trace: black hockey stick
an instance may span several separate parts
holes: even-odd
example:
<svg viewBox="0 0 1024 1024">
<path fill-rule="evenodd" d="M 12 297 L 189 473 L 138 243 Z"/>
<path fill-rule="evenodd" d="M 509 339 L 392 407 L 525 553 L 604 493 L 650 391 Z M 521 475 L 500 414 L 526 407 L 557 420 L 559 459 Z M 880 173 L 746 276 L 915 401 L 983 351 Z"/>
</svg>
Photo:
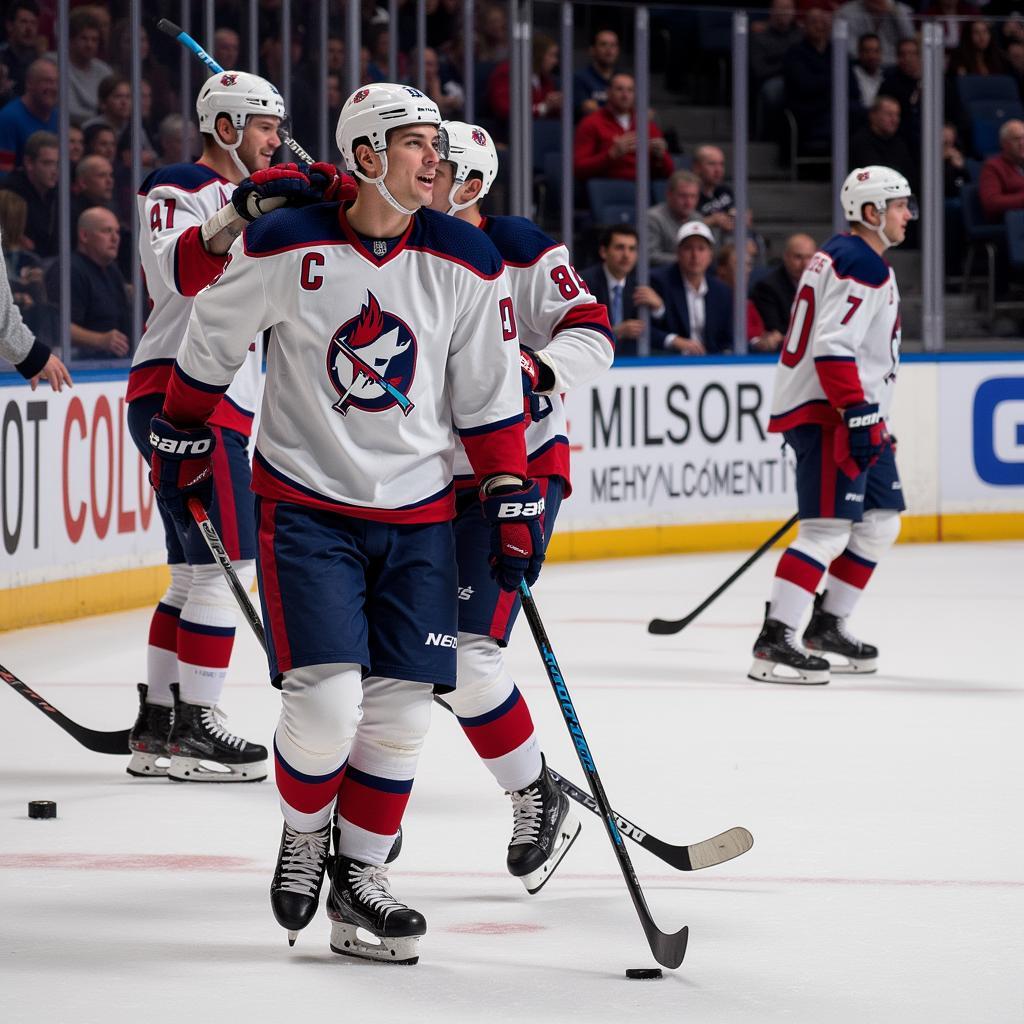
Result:
<svg viewBox="0 0 1024 1024">
<path fill-rule="evenodd" d="M 187 33 L 179 26 L 168 19 L 164 18 L 157 23 L 157 28 L 162 32 L 176 39 L 190 51 L 215 74 L 219 74 L 225 70 Z M 309 164 L 313 164 L 316 160 L 283 128 L 278 131 L 285 144 L 302 160 Z"/>
<path fill-rule="evenodd" d="M 657 635 L 668 635 L 677 633 L 683 629 L 711 604 L 787 532 L 798 520 L 798 514 L 795 514 L 774 533 L 730 576 L 700 604 L 687 615 L 678 620 L 668 620 L 656 618 L 649 622 L 648 632 Z"/>
<path fill-rule="evenodd" d="M 523 607 L 550 682 L 554 691 L 596 804 L 603 820 L 632 900 L 654 957 L 662 966 L 674 969 L 682 963 L 687 946 L 688 930 L 685 926 L 675 934 L 662 933 L 655 923 L 646 902 L 613 812 L 605 792 L 570 696 L 528 585 L 524 579 L 519 588 Z"/>
<path fill-rule="evenodd" d="M 17 692 L 41 711 L 82 745 L 93 752 L 117 755 L 126 755 L 130 753 L 129 744 L 129 729 L 109 732 L 95 730 L 82 726 L 68 718 L 6 668 L 0 664 L 0 677 Z"/>
</svg>

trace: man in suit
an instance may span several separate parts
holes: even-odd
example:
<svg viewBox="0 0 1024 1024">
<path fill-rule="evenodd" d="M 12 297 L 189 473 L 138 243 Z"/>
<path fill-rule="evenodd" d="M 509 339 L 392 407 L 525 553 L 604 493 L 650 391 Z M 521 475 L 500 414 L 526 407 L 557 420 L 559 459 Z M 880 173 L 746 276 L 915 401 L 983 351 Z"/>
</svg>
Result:
<svg viewBox="0 0 1024 1024">
<path fill-rule="evenodd" d="M 683 224 L 677 236 L 677 263 L 657 269 L 651 276 L 651 291 L 660 301 L 660 307 L 652 310 L 651 335 L 653 349 L 665 349 L 689 356 L 730 352 L 733 342 L 732 294 L 727 285 L 706 274 L 713 258 L 713 236 L 710 228 L 701 221 Z M 636 298 L 647 298 L 644 293 Z"/>
<path fill-rule="evenodd" d="M 619 224 L 604 230 L 599 243 L 600 262 L 584 269 L 581 275 L 596 300 L 607 307 L 616 345 L 616 357 L 637 355 L 637 341 L 643 332 L 643 321 L 639 318 L 636 297 L 637 285 L 635 268 L 638 256 L 638 233 L 631 225 Z"/>
<path fill-rule="evenodd" d="M 800 277 L 815 253 L 815 242 L 808 234 L 798 233 L 787 238 L 781 264 L 758 281 L 751 290 L 750 296 L 764 324 L 766 331 L 785 334 L 788 328 L 790 313 Z M 779 345 L 772 345 L 771 350 L 777 349 Z"/>
</svg>

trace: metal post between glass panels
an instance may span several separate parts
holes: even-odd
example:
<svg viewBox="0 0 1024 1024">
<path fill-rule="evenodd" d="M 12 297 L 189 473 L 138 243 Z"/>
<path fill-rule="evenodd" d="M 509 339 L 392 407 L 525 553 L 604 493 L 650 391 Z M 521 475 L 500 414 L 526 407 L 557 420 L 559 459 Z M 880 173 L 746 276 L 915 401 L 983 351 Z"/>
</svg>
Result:
<svg viewBox="0 0 1024 1024">
<path fill-rule="evenodd" d="M 319 5 L 317 25 L 318 37 L 318 76 L 319 82 L 317 106 L 318 112 L 317 150 L 315 155 L 322 160 L 329 160 L 332 150 L 329 143 L 329 131 L 333 132 L 334 125 L 329 125 L 329 103 L 327 89 L 328 65 L 327 55 L 329 31 L 329 17 L 328 0 L 320 0 Z"/>
<path fill-rule="evenodd" d="M 422 91 L 426 90 L 425 50 L 427 37 L 426 26 L 426 0 L 416 0 L 416 50 L 417 58 L 415 71 L 416 75 L 416 86 Z"/>
<path fill-rule="evenodd" d="M 281 53 L 281 83 L 276 83 L 283 97 L 286 111 L 291 112 L 291 82 L 292 60 L 291 48 L 292 36 L 291 0 L 281 0 L 281 16 L 280 31 Z"/>
<path fill-rule="evenodd" d="M 60 334 L 59 343 L 63 361 L 70 366 L 70 324 L 71 306 L 70 283 L 71 225 L 70 221 L 71 175 L 69 152 L 69 111 L 70 89 L 66 68 L 62 68 L 59 73 L 58 98 L 58 127 L 61 157 L 59 166 L 58 201 L 59 330 Z M 57 18 L 57 54 L 69 53 L 69 33 L 68 28 L 69 0 L 59 0 Z"/>
<path fill-rule="evenodd" d="M 532 53 L 532 0 L 521 0 L 520 11 L 521 20 L 519 61 L 521 70 L 519 99 L 521 112 L 520 120 L 519 153 L 522 193 L 520 215 L 532 219 L 534 215 L 533 204 L 533 150 Z"/>
<path fill-rule="evenodd" d="M 736 354 L 746 354 L 748 350 L 746 325 L 747 277 L 746 269 L 748 188 L 748 64 L 749 22 L 746 12 L 736 11 L 733 16 L 733 42 L 732 59 L 733 141 L 732 176 L 734 185 L 735 219 L 733 238 L 736 261 L 733 301 L 733 347 Z"/>
<path fill-rule="evenodd" d="M 467 123 L 475 123 L 476 117 L 475 76 L 474 56 L 475 34 L 475 7 L 474 0 L 463 0 L 462 11 L 463 59 L 463 66 L 462 70 L 464 94 L 464 118 Z"/>
<path fill-rule="evenodd" d="M 247 42 L 249 71 L 258 75 L 259 68 L 258 17 L 258 0 L 249 0 L 248 4 L 247 25 Z"/>
<path fill-rule="evenodd" d="M 941 24 L 926 22 L 922 31 L 922 137 L 921 142 L 922 196 L 918 198 L 921 205 L 922 283 L 922 331 L 924 348 L 930 352 L 944 348 L 944 196 L 941 139 L 943 120 L 943 36 Z"/>
<path fill-rule="evenodd" d="M 519 37 L 520 31 L 519 0 L 508 0 L 508 11 L 507 20 L 509 35 L 509 48 L 508 52 L 510 100 L 508 128 L 509 149 L 506 158 L 509 165 L 509 192 L 508 211 L 514 215 L 522 215 L 522 198 L 521 169 L 516 150 L 521 129 L 519 124 L 521 113 L 519 100 L 521 71 L 519 59 Z"/>
<path fill-rule="evenodd" d="M 188 160 L 194 156 L 192 135 L 190 127 L 194 109 L 195 96 L 192 86 L 192 61 L 195 59 L 191 51 L 184 46 L 179 46 L 180 111 L 183 124 L 183 141 L 182 158 Z M 179 23 L 184 32 L 191 34 L 191 5 L 189 0 L 180 0 Z"/>
<path fill-rule="evenodd" d="M 636 193 L 635 212 L 638 243 L 637 281 L 644 284 L 649 282 L 649 262 L 647 209 L 650 204 L 650 140 L 648 111 L 650 106 L 649 73 L 649 12 L 647 6 L 639 6 L 634 13 L 634 66 L 635 98 L 636 164 Z M 639 338 L 637 347 L 638 355 L 645 356 L 650 353 L 649 314 L 647 307 L 643 307 L 644 330 Z"/>
<path fill-rule="evenodd" d="M 137 185 L 142 181 L 141 139 L 142 133 L 141 90 L 141 52 L 137 42 L 141 32 L 141 0 L 131 0 L 129 11 L 129 33 L 133 44 L 130 49 L 130 82 L 132 98 L 130 128 L 131 152 L 131 181 Z M 130 205 L 131 229 L 131 246 L 132 322 L 130 343 L 132 354 L 141 340 L 143 321 L 143 288 L 140 259 L 138 255 L 140 228 L 137 203 L 133 199 Z"/>
<path fill-rule="evenodd" d="M 832 38 L 832 184 L 833 196 L 832 209 L 833 231 L 837 233 L 847 230 L 847 222 L 839 199 L 841 187 L 848 173 L 849 153 L 848 146 L 849 76 L 848 48 L 849 26 L 843 18 L 837 17 L 833 19 Z"/>
<path fill-rule="evenodd" d="M 572 254 L 574 240 L 573 235 L 574 185 L 573 170 L 573 115 L 574 109 L 573 50 L 574 11 L 572 2 L 564 0 L 561 5 L 560 55 L 562 100 L 560 142 L 560 190 L 561 201 L 559 214 L 561 238 Z"/>
<path fill-rule="evenodd" d="M 360 79 L 361 51 L 362 46 L 361 33 L 360 4 L 359 0 L 348 0 L 346 8 L 345 43 L 345 64 L 346 90 L 348 96 L 352 95 L 361 85 Z"/>
<path fill-rule="evenodd" d="M 205 48 L 210 55 L 214 54 L 214 37 L 216 29 L 215 22 L 215 0 L 204 0 L 204 7 L 203 11 L 204 19 L 204 32 Z"/>
<path fill-rule="evenodd" d="M 397 0 L 388 0 L 389 36 L 388 59 L 389 81 L 398 82 L 399 5 Z M 357 68 L 359 63 L 357 60 Z"/>
</svg>

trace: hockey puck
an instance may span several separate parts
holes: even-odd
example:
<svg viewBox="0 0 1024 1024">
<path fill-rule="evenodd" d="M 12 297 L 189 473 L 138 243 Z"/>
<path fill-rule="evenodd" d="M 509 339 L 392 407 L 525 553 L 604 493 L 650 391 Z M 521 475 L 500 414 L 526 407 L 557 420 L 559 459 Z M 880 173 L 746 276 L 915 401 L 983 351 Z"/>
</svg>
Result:
<svg viewBox="0 0 1024 1024">
<path fill-rule="evenodd" d="M 54 801 L 42 800 L 37 800 L 28 802 L 28 817 L 32 819 L 55 819 L 57 816 L 57 806 Z"/>
<path fill-rule="evenodd" d="M 627 979 L 634 980 L 642 980 L 661 979 L 663 975 L 661 968 L 645 968 L 639 969 L 635 968 L 633 969 L 627 969 L 625 973 Z"/>
</svg>

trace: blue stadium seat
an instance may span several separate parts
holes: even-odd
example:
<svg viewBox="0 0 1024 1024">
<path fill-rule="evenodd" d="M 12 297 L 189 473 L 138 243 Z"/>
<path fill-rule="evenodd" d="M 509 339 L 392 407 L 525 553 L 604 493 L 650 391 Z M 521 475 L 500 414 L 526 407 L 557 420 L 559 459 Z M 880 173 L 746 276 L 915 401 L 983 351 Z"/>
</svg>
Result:
<svg viewBox="0 0 1024 1024">
<path fill-rule="evenodd" d="M 636 184 L 631 181 L 602 178 L 594 178 L 587 181 L 587 192 L 591 211 L 596 222 L 604 224 L 628 222 L 635 222 L 636 214 Z M 628 208 L 628 215 L 623 217 L 621 212 Z"/>
<path fill-rule="evenodd" d="M 987 259 L 987 313 L 990 319 L 993 315 L 995 298 L 995 267 L 998 245 L 1005 243 L 1007 236 L 1007 230 L 1005 224 L 991 224 L 986 221 L 980 202 L 977 184 L 963 184 L 960 189 L 964 229 L 967 245 L 964 259 L 962 291 L 966 292 L 976 250 L 980 247 L 984 249 Z"/>
<path fill-rule="evenodd" d="M 969 179 L 971 183 L 977 184 L 979 179 L 983 162 L 979 160 L 969 157 L 965 157 L 965 166 Z"/>
<path fill-rule="evenodd" d="M 969 108 L 974 102 L 992 100 L 1015 101 L 1019 102 L 1020 98 L 1014 79 L 1007 75 L 984 76 L 980 75 L 963 75 L 956 78 L 959 99 L 965 108 Z"/>
<path fill-rule="evenodd" d="M 1024 210 L 1008 211 L 1005 217 L 1005 222 L 1007 237 L 1007 243 L 1010 265 L 1019 273 L 1024 274 Z"/>
<path fill-rule="evenodd" d="M 668 188 L 668 183 L 667 179 L 658 179 L 651 182 L 651 195 L 653 204 L 663 203 L 666 199 Z"/>
<path fill-rule="evenodd" d="M 533 169 L 535 174 L 543 174 L 545 170 L 545 157 L 552 153 L 558 154 L 561 149 L 561 125 L 559 120 L 537 118 L 532 121 Z"/>
</svg>

